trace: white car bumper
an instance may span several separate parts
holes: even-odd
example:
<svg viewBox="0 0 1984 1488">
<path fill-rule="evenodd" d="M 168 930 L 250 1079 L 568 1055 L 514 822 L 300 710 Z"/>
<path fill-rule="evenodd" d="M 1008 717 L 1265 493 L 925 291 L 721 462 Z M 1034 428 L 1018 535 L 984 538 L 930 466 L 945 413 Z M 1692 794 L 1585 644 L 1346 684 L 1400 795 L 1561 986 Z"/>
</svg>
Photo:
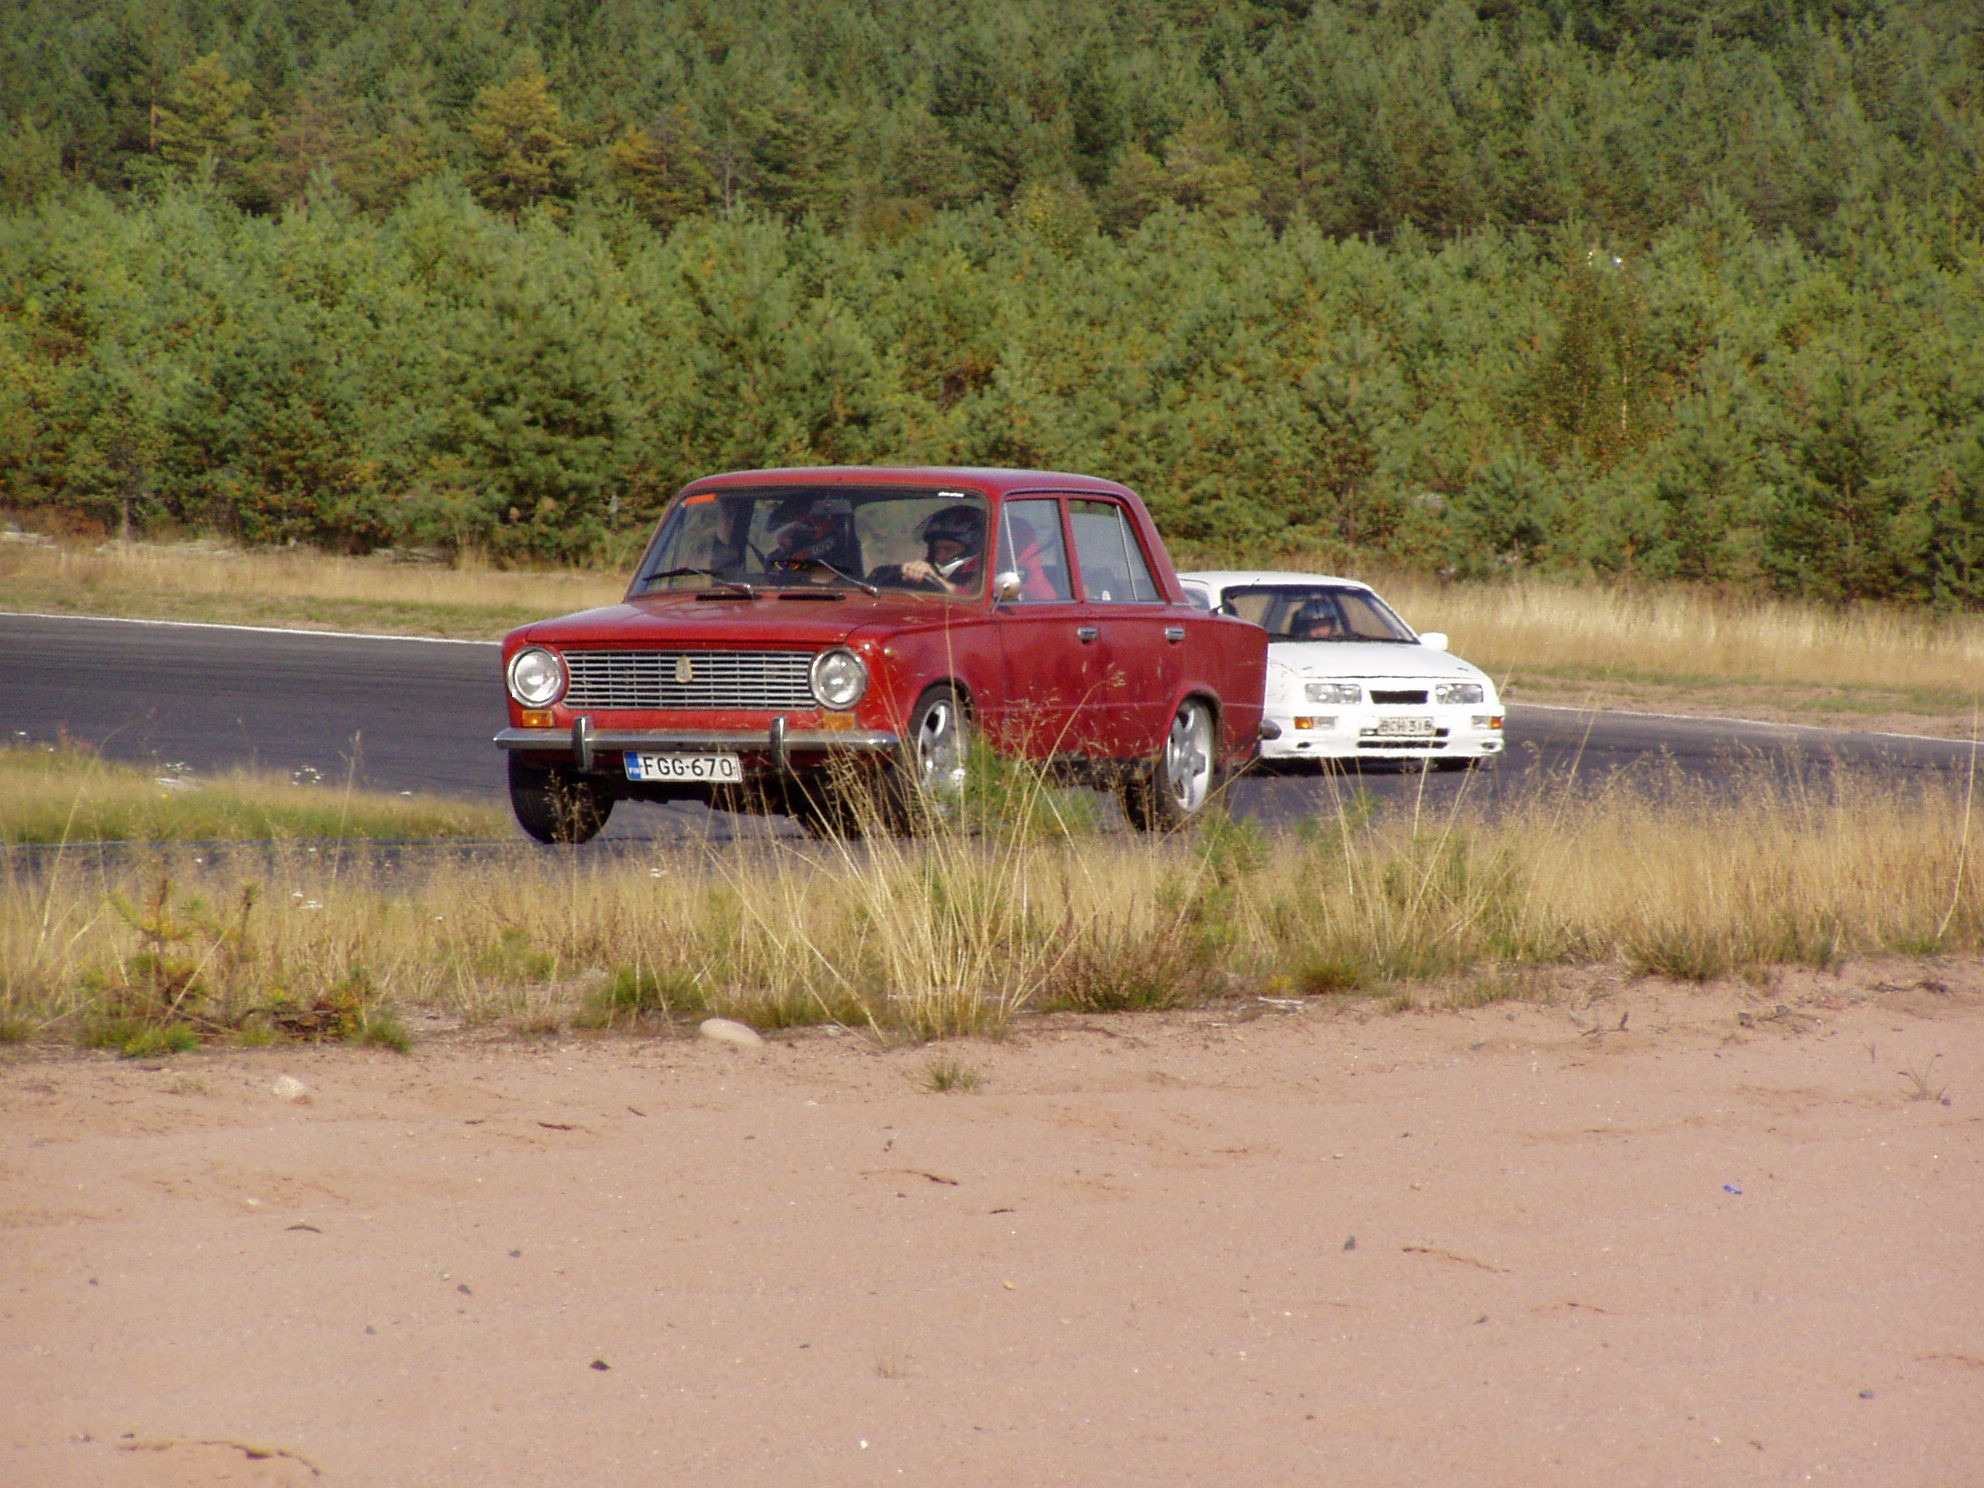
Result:
<svg viewBox="0 0 1984 1488">
<path fill-rule="evenodd" d="M 1395 707 L 1307 705 L 1301 708 L 1271 703 L 1263 715 L 1280 729 L 1280 737 L 1262 742 L 1260 757 L 1266 761 L 1346 759 L 1481 759 L 1500 754 L 1504 746 L 1504 712 L 1499 706 Z"/>
</svg>

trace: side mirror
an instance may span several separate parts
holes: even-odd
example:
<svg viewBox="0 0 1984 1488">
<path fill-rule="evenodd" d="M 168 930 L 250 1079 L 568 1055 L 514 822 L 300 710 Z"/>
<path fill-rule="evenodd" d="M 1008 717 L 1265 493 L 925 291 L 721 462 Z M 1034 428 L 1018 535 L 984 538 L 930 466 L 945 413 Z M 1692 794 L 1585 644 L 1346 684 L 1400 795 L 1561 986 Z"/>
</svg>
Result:
<svg viewBox="0 0 1984 1488">
<path fill-rule="evenodd" d="M 1009 603 L 1018 599 L 1021 593 L 1022 577 L 1017 571 L 1005 571 L 994 576 L 992 593 L 996 602 Z"/>
<path fill-rule="evenodd" d="M 1424 632 L 1418 636 L 1420 644 L 1430 649 L 1443 652 L 1449 650 L 1449 638 L 1446 632 Z"/>
</svg>

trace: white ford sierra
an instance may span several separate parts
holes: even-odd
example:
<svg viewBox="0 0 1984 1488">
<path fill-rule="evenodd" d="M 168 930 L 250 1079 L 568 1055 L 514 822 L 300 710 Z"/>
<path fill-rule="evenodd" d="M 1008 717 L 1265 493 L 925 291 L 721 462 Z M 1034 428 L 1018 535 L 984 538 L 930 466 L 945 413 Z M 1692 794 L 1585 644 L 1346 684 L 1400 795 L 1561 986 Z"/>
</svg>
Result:
<svg viewBox="0 0 1984 1488">
<path fill-rule="evenodd" d="M 1181 573 L 1183 589 L 1196 605 L 1259 625 L 1270 634 L 1260 759 L 1265 763 L 1362 759 L 1411 760 L 1460 769 L 1498 755 L 1504 747 L 1504 711 L 1490 677 L 1448 651 L 1444 633 L 1415 634 L 1368 585 L 1334 576 L 1281 572 L 1223 571 Z"/>
</svg>

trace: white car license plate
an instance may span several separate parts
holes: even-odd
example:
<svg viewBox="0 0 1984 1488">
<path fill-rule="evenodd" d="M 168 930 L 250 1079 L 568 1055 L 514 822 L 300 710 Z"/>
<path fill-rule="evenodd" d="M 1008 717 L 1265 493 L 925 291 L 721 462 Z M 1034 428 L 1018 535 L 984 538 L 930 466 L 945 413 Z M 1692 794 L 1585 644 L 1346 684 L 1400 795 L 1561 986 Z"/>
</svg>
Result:
<svg viewBox="0 0 1984 1488">
<path fill-rule="evenodd" d="M 742 783 L 741 760 L 735 753 L 640 753 L 624 752 L 624 762 L 627 778 L 638 781 L 728 783 Z"/>
<path fill-rule="evenodd" d="M 1378 719 L 1376 731 L 1379 736 L 1392 737 L 1422 737 L 1434 735 L 1437 729 L 1434 720 L 1427 718 L 1399 717 L 1387 717 Z"/>
</svg>

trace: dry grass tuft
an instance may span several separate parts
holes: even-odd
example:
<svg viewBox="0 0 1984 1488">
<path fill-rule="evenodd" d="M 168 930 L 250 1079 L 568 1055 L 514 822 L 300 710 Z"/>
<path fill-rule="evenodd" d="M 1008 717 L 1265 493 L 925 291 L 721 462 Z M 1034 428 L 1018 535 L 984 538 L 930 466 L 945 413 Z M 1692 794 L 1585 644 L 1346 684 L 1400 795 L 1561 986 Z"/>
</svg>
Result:
<svg viewBox="0 0 1984 1488">
<path fill-rule="evenodd" d="M 550 614 L 616 602 L 625 591 L 625 574 L 567 570 L 495 570 L 466 557 L 450 564 L 332 556 L 301 549 L 244 550 L 212 544 L 105 544 L 88 549 L 38 544 L 0 545 L 0 606 L 18 610 L 344 629 L 491 639 L 515 625 Z"/>
<path fill-rule="evenodd" d="M 1758 781 L 1734 800 L 1671 782 L 1643 794 L 1539 801 L 1489 822 L 1460 807 L 1445 817 L 1353 798 L 1314 832 L 1274 840 L 1230 822 L 1191 838 L 1043 834 L 1035 816 L 906 838 L 659 848 L 646 858 L 520 849 L 495 861 L 441 860 L 416 868 L 389 856 L 332 866 L 301 848 L 276 848 L 247 880 L 188 853 L 118 868 L 63 859 L 0 879 L 0 1025 L 76 1031 L 121 1016 L 173 1028 L 190 1008 L 216 1029 L 291 1031 L 347 1008 L 361 1023 L 420 1008 L 471 1024 L 661 1030 L 714 1013 L 769 1028 L 830 1021 L 894 1040 L 1001 1034 L 1023 1010 L 1173 1007 L 1263 987 L 1419 1003 L 1415 988 L 1462 987 L 1439 1004 L 1520 997 L 1536 968 L 1597 963 L 1687 981 L 1880 951 L 1959 952 L 1984 946 L 1984 893 L 1970 849 L 1975 808 L 1965 795 L 1844 782 L 1825 796 Z"/>
<path fill-rule="evenodd" d="M 1528 580 L 1492 585 L 1440 585 L 1422 578 L 1397 577 L 1381 585 L 1388 598 L 1418 628 L 1448 631 L 1456 651 L 1492 671 L 1579 677 L 1647 677 L 1912 692 L 1961 706 L 1976 706 L 1984 696 L 1973 680 L 1984 674 L 1984 619 L 1869 606 L 1833 609 L 1781 600 L 1732 600 L 1679 588 L 1641 589 Z"/>
</svg>

